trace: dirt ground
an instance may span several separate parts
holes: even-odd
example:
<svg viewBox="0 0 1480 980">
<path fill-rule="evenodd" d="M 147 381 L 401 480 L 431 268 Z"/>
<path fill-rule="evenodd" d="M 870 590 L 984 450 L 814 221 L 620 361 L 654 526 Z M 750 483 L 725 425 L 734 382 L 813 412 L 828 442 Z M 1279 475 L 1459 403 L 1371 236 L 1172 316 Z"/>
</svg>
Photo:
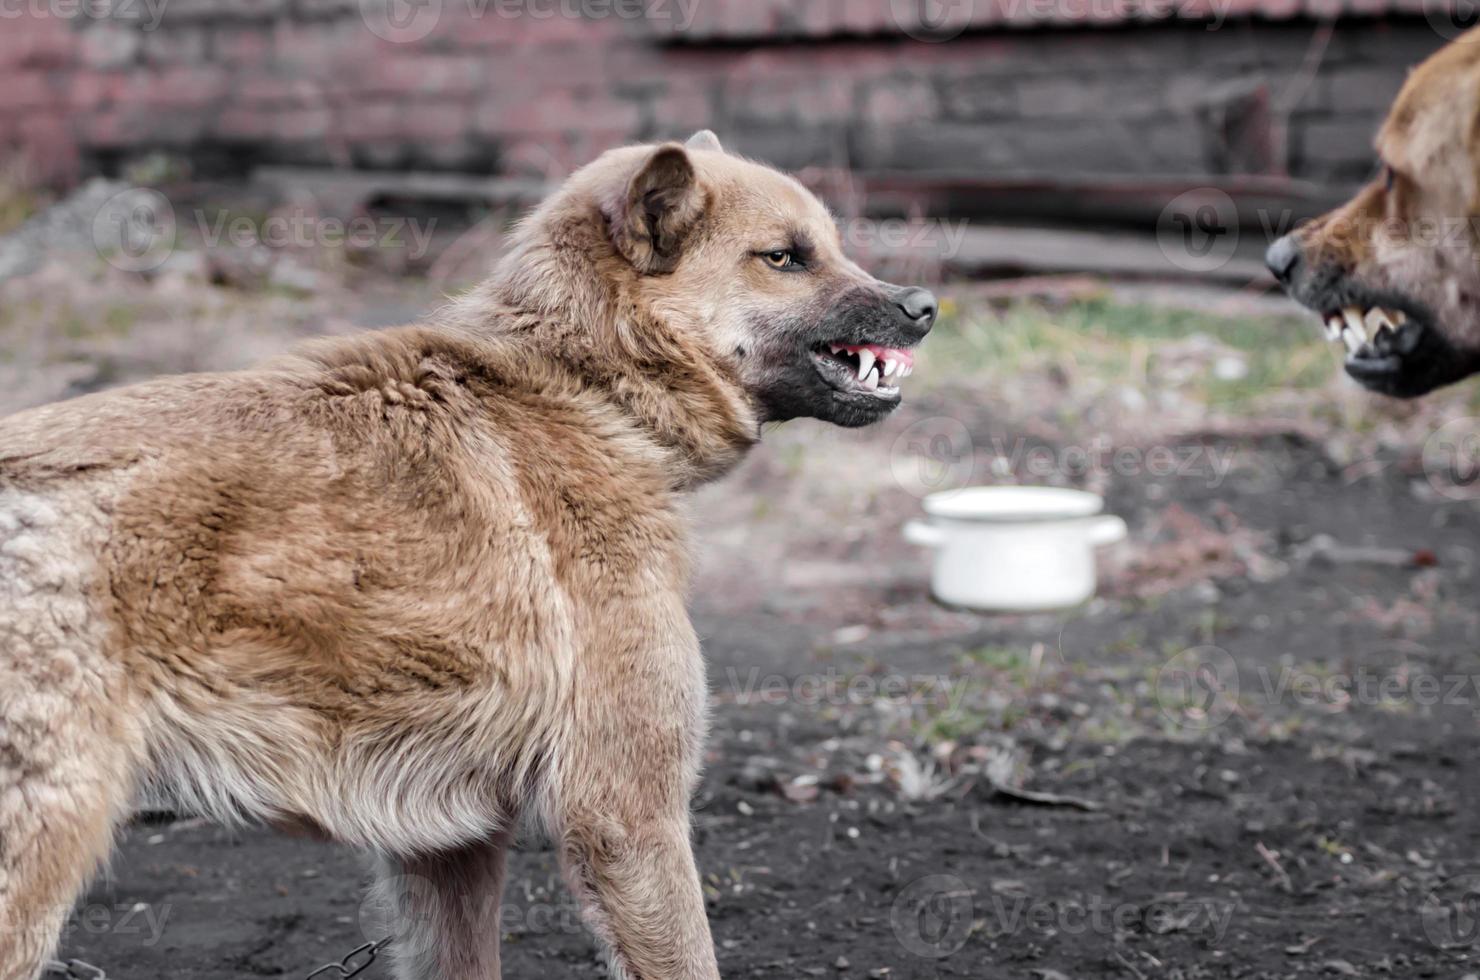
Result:
<svg viewBox="0 0 1480 980">
<path fill-rule="evenodd" d="M 738 474 L 699 495 L 693 511 L 701 563 L 693 601 L 710 665 L 714 723 L 706 774 L 695 804 L 697 847 L 724 977 L 1121 978 L 1465 977 L 1480 974 L 1480 783 L 1467 772 L 1480 741 L 1480 617 L 1474 605 L 1480 508 L 1435 469 L 1433 432 L 1477 414 L 1465 389 L 1418 407 L 1381 403 L 1343 384 L 1314 324 L 1284 319 L 1282 306 L 1254 296 L 1156 295 L 1077 281 L 948 288 L 947 315 L 896 418 L 860 433 L 795 422 L 774 431 Z M 111 979 L 299 977 L 379 936 L 362 898 L 362 858 L 339 847 L 157 815 L 130 826 L 114 864 L 70 920 L 63 954 L 103 966 Z M 396 322 L 435 301 L 424 288 L 244 292 L 171 273 L 145 282 L 51 266 L 3 285 L 0 412 L 165 371 L 237 367 L 307 336 Z M 1131 525 L 1130 540 L 1105 554 L 1100 598 L 1063 615 L 986 616 L 941 607 L 928 597 L 928 556 L 898 540 L 923 491 L 980 483 L 1042 482 L 1093 488 Z M 507 977 L 604 975 L 543 842 L 529 839 L 515 857 L 503 920 Z M 383 961 L 360 976 L 389 977 Z"/>
<path fill-rule="evenodd" d="M 1315 976 L 1462 977 L 1476 964 L 1480 784 L 1466 773 L 1476 752 L 1480 673 L 1472 619 L 1442 617 L 1420 645 L 1395 638 L 1363 605 L 1410 595 L 1420 579 L 1456 596 L 1474 594 L 1469 569 L 1447 555 L 1480 536 L 1480 514 L 1443 505 L 1392 507 L 1405 492 L 1399 477 L 1351 486 L 1312 448 L 1271 448 L 1285 490 L 1274 496 L 1167 485 L 1167 495 L 1206 520 L 1226 506 L 1271 540 L 1292 571 L 1270 583 L 1225 577 L 1211 594 L 1187 589 L 1154 602 L 1110 601 L 1067 616 L 978 619 L 935 611 L 920 587 L 891 587 L 870 596 L 879 616 L 917 617 L 914 629 L 876 629 L 840 647 L 835 626 L 805 626 L 757 609 L 743 613 L 697 598 L 716 698 L 709 768 L 696 803 L 697 842 L 725 977 L 1282 978 Z M 338 848 L 253 832 L 238 836 L 188 822 L 134 827 L 108 882 L 94 889 L 67 940 L 67 954 L 105 965 L 118 977 L 296 976 L 363 943 L 360 859 Z M 969 651 L 1049 650 L 1040 677 L 1000 686 L 1022 714 L 987 731 L 988 741 L 1031 772 L 1026 788 L 1064 798 L 1037 804 L 996 791 L 992 778 L 929 756 L 940 767 L 927 791 L 889 773 L 921 746 L 897 742 L 893 704 L 870 704 L 861 678 L 908 677 L 916 686 L 988 684 Z M 602 968 L 560 885 L 550 850 L 533 841 L 515 860 L 506 921 L 507 976 L 600 976 Z M 1176 704 L 1158 696 L 1146 662 L 1202 637 L 1213 617 L 1216 642 L 1239 664 L 1238 697 L 1223 691 L 1210 718 L 1229 712 L 1222 725 L 1181 724 Z M 1299 559 L 1301 544 L 1322 533 L 1442 556 L 1432 569 Z M 1123 737 L 1091 725 L 1103 711 L 1078 700 L 1113 702 L 1112 715 L 1163 731 Z M 1145 514 L 1147 487 L 1128 484 L 1111 496 L 1123 514 Z M 1368 673 L 1382 698 L 1326 679 Z"/>
</svg>

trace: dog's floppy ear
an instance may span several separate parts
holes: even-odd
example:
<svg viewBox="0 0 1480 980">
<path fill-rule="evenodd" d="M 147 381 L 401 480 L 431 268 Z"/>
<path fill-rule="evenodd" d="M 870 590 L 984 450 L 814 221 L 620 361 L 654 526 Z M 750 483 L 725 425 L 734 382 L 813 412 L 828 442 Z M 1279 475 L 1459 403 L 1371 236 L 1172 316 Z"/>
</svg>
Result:
<svg viewBox="0 0 1480 980">
<path fill-rule="evenodd" d="M 638 271 L 644 274 L 670 273 L 677 266 L 683 243 L 704 211 L 705 195 L 686 150 L 676 143 L 658 147 L 629 182 L 620 214 L 613 221 L 613 238 L 618 249 Z"/>
<path fill-rule="evenodd" d="M 717 136 L 712 130 L 704 129 L 693 134 L 685 144 L 688 149 L 699 150 L 705 150 L 724 153 L 723 148 Z"/>
</svg>

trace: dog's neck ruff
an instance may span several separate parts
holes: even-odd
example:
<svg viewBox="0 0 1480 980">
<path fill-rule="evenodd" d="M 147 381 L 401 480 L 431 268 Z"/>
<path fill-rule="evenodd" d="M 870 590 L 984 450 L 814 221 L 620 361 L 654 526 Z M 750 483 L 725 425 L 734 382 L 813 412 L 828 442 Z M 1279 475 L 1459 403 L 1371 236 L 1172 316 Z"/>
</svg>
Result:
<svg viewBox="0 0 1480 980">
<path fill-rule="evenodd" d="M 662 454 L 675 490 L 687 490 L 720 477 L 735 467 L 759 439 L 760 425 L 755 407 L 738 379 L 701 343 L 702 328 L 683 329 L 642 311 L 621 276 L 611 277 L 611 255 L 598 255 L 595 267 L 571 268 L 562 249 L 531 247 L 518 250 L 518 261 L 506 261 L 500 273 L 449 310 L 451 320 L 484 336 L 512 343 L 524 357 L 544 361 L 633 420 Z"/>
</svg>

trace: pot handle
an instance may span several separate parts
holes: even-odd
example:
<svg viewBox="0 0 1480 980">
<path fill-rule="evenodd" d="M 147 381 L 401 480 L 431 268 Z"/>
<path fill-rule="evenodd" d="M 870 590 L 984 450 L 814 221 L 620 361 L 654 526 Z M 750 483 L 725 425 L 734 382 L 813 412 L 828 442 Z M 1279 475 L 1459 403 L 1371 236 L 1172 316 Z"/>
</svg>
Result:
<svg viewBox="0 0 1480 980">
<path fill-rule="evenodd" d="M 925 547 L 937 547 L 945 543 L 945 534 L 942 528 L 925 522 L 912 520 L 906 523 L 902 530 L 903 537 L 909 543 Z"/>
<path fill-rule="evenodd" d="M 1128 532 L 1128 527 L 1126 523 L 1121 517 L 1113 515 L 1105 515 L 1095 519 L 1089 530 L 1089 538 L 1092 545 L 1097 546 L 1105 546 L 1121 542 L 1126 539 Z"/>
</svg>

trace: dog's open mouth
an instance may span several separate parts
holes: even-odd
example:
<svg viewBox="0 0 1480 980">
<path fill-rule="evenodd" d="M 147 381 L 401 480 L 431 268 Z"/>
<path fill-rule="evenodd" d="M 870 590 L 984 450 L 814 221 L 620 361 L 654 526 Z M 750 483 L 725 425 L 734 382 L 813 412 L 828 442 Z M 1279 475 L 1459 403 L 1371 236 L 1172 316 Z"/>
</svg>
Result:
<svg viewBox="0 0 1480 980">
<path fill-rule="evenodd" d="M 1349 355 L 1356 355 L 1366 346 L 1382 348 L 1395 341 L 1399 332 L 1409 321 L 1408 315 L 1400 310 L 1377 306 L 1365 309 L 1359 306 L 1348 306 L 1338 310 L 1328 311 L 1322 315 L 1327 339 L 1333 342 L 1342 342 Z"/>
<path fill-rule="evenodd" d="M 882 399 L 898 398 L 900 381 L 913 372 L 913 349 L 891 348 L 876 344 L 828 343 L 814 350 L 813 355 L 821 375 L 835 388 L 846 393 L 866 393 Z"/>
</svg>

